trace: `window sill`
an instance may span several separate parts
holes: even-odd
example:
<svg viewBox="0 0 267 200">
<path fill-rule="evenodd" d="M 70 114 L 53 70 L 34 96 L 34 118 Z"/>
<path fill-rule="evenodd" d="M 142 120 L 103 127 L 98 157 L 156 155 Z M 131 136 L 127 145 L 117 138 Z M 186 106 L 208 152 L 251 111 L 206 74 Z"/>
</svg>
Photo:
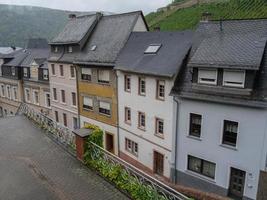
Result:
<svg viewBox="0 0 267 200">
<path fill-rule="evenodd" d="M 99 82 L 96 82 L 100 85 L 107 86 L 111 86 L 110 81 L 109 83 L 105 83 L 97 81 Z"/>
<path fill-rule="evenodd" d="M 76 80 L 76 77 L 69 77 L 70 80 Z"/>
<path fill-rule="evenodd" d="M 77 105 L 71 105 L 71 107 L 77 109 Z"/>
<path fill-rule="evenodd" d="M 202 138 L 200 137 L 189 135 L 187 135 L 187 138 L 193 139 L 198 141 L 202 141 Z"/>
<path fill-rule="evenodd" d="M 138 129 L 145 132 L 147 130 L 143 127 L 138 127 Z"/>
<path fill-rule="evenodd" d="M 189 170 L 184 171 L 187 173 L 185 174 L 187 174 L 200 179 L 204 181 L 206 181 L 213 184 L 216 184 L 216 181 L 213 179 L 197 173 Z"/>
<path fill-rule="evenodd" d="M 94 110 L 90 109 L 83 108 L 83 111 L 92 112 L 94 112 Z"/>
<path fill-rule="evenodd" d="M 165 98 L 162 98 L 156 97 L 156 100 L 164 102 L 165 100 Z"/>
<path fill-rule="evenodd" d="M 61 104 L 66 105 L 68 104 L 65 102 L 60 102 Z"/>
<path fill-rule="evenodd" d="M 52 102 L 54 102 L 58 103 L 58 100 L 56 100 L 52 99 Z"/>
<path fill-rule="evenodd" d="M 124 90 L 125 92 L 130 93 L 131 93 L 131 90 Z"/>
<path fill-rule="evenodd" d="M 142 94 L 140 93 L 137 95 L 144 97 L 146 96 L 146 94 Z"/>
<path fill-rule="evenodd" d="M 124 121 L 124 123 L 130 126 L 131 126 L 131 122 Z"/>
<path fill-rule="evenodd" d="M 220 144 L 221 147 L 226 148 L 231 150 L 238 151 L 237 147 L 232 146 L 225 144 Z"/>
<path fill-rule="evenodd" d="M 155 136 L 161 139 L 164 139 L 164 134 L 155 133 L 154 136 Z"/>
<path fill-rule="evenodd" d="M 136 157 L 137 159 L 138 157 L 138 155 L 134 153 L 129 150 L 126 149 L 126 152 Z"/>
<path fill-rule="evenodd" d="M 104 116 L 107 117 L 111 118 L 111 115 L 106 114 L 102 113 L 99 112 L 99 114 Z"/>
</svg>

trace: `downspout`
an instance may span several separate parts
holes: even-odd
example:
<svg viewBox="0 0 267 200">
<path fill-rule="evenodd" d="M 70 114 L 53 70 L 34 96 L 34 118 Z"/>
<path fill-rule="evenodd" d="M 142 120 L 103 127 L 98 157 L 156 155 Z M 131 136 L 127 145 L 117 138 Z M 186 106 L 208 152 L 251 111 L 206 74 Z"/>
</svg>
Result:
<svg viewBox="0 0 267 200">
<path fill-rule="evenodd" d="M 77 65 L 74 65 L 76 66 L 72 65 L 74 66 L 76 75 L 76 86 L 77 94 L 76 99 L 77 97 L 77 109 L 78 117 L 77 115 L 78 122 L 78 126 L 79 130 L 81 128 L 80 115 L 80 99 L 79 84 L 79 80 L 80 74 L 77 72 L 79 71 L 78 68 L 80 69 L 81 68 Z"/>
<path fill-rule="evenodd" d="M 178 148 L 177 149 L 178 145 L 178 126 L 179 110 L 179 103 L 177 99 L 175 98 L 177 97 L 173 97 L 173 99 L 177 106 L 176 111 L 176 116 L 175 121 L 176 125 L 175 130 L 175 144 L 174 151 L 175 149 L 174 157 L 175 155 L 174 162 L 174 182 L 176 185 L 177 181 L 177 165 L 178 161 L 177 163 L 178 158 L 177 160 L 178 152 L 177 154 Z"/>
<path fill-rule="evenodd" d="M 115 72 L 116 84 L 117 96 L 116 94 L 117 102 L 117 138 L 118 154 L 119 158 L 120 156 L 120 139 L 119 135 L 120 137 L 119 132 L 119 99 L 118 94 L 119 96 L 118 81 L 118 77 L 116 69 Z"/>
</svg>

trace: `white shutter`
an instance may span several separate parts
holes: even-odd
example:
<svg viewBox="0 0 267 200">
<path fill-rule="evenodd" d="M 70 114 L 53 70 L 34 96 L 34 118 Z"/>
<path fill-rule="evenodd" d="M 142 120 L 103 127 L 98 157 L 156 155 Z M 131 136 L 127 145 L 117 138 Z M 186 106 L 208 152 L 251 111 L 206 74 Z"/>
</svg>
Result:
<svg viewBox="0 0 267 200">
<path fill-rule="evenodd" d="M 213 84 L 213 85 L 217 83 L 217 70 L 211 69 L 199 69 L 198 72 L 198 82 L 200 83 L 209 84 Z"/>
<path fill-rule="evenodd" d="M 92 98 L 87 97 L 83 97 L 84 106 L 85 105 L 92 107 L 93 107 L 93 102 Z"/>
<path fill-rule="evenodd" d="M 100 102 L 100 108 L 107 109 L 105 110 L 110 110 L 110 103 L 102 102 Z"/>
<path fill-rule="evenodd" d="M 98 71 L 99 75 L 98 73 L 99 77 L 99 80 L 104 81 L 105 81 L 109 82 L 110 78 L 110 75 L 109 70 L 100 70 Z"/>
<path fill-rule="evenodd" d="M 224 84 L 224 85 L 229 86 L 233 86 L 242 87 L 244 86 L 245 78 L 245 71 L 238 71 L 228 70 L 224 70 L 223 78 Z"/>
<path fill-rule="evenodd" d="M 89 68 L 82 68 L 82 74 L 91 75 L 92 75 L 92 70 Z"/>
</svg>

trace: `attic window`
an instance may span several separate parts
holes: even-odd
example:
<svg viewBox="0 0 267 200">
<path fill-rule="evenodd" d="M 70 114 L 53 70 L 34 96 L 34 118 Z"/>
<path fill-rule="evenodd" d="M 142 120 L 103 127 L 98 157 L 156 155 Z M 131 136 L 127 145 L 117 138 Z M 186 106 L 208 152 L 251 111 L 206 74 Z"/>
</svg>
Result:
<svg viewBox="0 0 267 200">
<path fill-rule="evenodd" d="M 58 51 L 58 47 L 56 45 L 54 48 L 54 52 L 57 53 Z"/>
<path fill-rule="evenodd" d="M 71 53 L 73 52 L 73 50 L 72 46 L 68 46 L 68 52 Z"/>
<path fill-rule="evenodd" d="M 144 53 L 147 54 L 154 54 L 158 52 L 162 45 L 160 44 L 152 44 L 148 46 Z"/>
<path fill-rule="evenodd" d="M 97 47 L 96 45 L 92 45 L 90 49 L 91 51 L 95 51 Z"/>
</svg>

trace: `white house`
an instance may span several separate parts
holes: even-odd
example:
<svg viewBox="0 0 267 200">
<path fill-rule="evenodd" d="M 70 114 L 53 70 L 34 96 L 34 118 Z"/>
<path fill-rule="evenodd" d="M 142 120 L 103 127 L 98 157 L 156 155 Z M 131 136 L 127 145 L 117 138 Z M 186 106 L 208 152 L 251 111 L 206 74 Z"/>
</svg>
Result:
<svg viewBox="0 0 267 200">
<path fill-rule="evenodd" d="M 176 155 L 176 173 L 174 173 L 177 183 L 207 191 L 216 193 L 238 199 L 266 199 L 266 193 L 267 187 L 266 183 L 267 175 L 266 169 L 267 149 L 267 104 L 266 97 L 267 82 L 266 69 L 267 65 L 266 40 L 267 20 L 233 20 L 231 21 L 201 23 L 197 30 L 189 61 L 181 79 L 177 81 L 172 93 L 179 103 L 178 109 L 178 135 L 176 144 L 173 148 Z"/>
<path fill-rule="evenodd" d="M 176 104 L 171 96 L 169 95 L 174 83 L 175 78 L 184 62 L 191 46 L 192 32 L 187 31 L 183 32 L 147 32 L 141 33 L 133 32 L 117 60 L 116 66 L 118 81 L 119 133 L 119 153 L 120 157 L 151 174 L 155 174 L 169 179 L 172 160 L 172 143 L 174 139 L 176 130 L 175 122 L 176 114 Z"/>
</svg>

